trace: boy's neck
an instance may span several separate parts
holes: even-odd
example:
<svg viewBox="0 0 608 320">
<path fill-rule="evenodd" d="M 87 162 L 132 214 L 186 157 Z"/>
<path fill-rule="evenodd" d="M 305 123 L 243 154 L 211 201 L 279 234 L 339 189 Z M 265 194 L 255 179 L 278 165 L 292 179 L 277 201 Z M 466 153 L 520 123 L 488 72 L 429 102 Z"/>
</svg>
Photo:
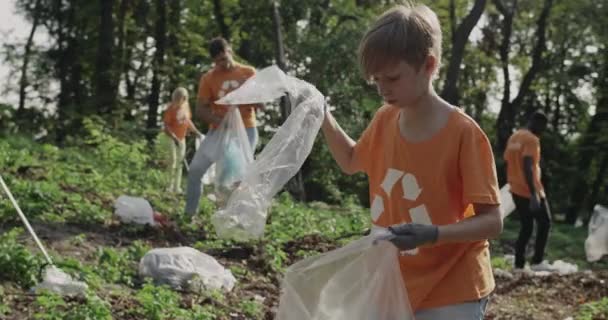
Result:
<svg viewBox="0 0 608 320">
<path fill-rule="evenodd" d="M 424 122 L 426 119 L 430 118 L 435 113 L 437 108 L 441 105 L 442 100 L 436 93 L 431 86 L 428 91 L 422 95 L 412 104 L 408 106 L 401 108 L 402 120 L 406 125 Z"/>
<path fill-rule="evenodd" d="M 399 125 L 401 136 L 407 140 L 413 142 L 418 142 L 426 140 L 433 136 L 446 125 L 450 114 L 453 110 L 453 106 L 448 103 L 437 95 L 432 88 L 428 92 L 421 96 L 415 104 L 400 109 Z"/>
</svg>

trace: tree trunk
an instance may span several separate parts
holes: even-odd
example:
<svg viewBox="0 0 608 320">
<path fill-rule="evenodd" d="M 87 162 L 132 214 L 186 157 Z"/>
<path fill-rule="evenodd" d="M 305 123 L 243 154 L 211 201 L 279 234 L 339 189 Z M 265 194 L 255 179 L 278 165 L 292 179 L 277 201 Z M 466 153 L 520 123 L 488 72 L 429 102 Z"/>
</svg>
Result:
<svg viewBox="0 0 608 320">
<path fill-rule="evenodd" d="M 281 18 L 277 2 L 273 2 L 273 19 L 275 31 L 276 58 L 278 67 L 285 71 L 286 69 L 285 50 L 282 35 L 282 31 Z M 288 183 L 286 187 L 290 193 L 300 201 L 306 201 L 306 194 L 304 186 L 304 180 L 300 169 L 293 178 Z M 281 115 L 283 122 L 287 119 L 291 111 L 291 103 L 289 99 L 283 96 L 280 103 Z"/>
<path fill-rule="evenodd" d="M 591 218 L 591 214 L 596 203 L 600 190 L 605 179 L 606 174 L 608 170 L 608 152 L 604 152 L 603 158 L 599 166 L 599 170 L 591 189 L 591 193 L 587 202 L 587 204 L 584 208 L 586 214 L 584 220 L 584 225 L 586 226 Z"/>
<path fill-rule="evenodd" d="M 446 81 L 441 96 L 447 101 L 454 105 L 458 105 L 459 101 L 458 88 L 458 79 L 460 72 L 460 67 L 464 54 L 465 47 L 468 42 L 469 35 L 479 20 L 484 10 L 487 0 L 476 0 L 473 7 L 468 14 L 463 20 L 461 24 L 457 27 L 455 32 L 452 36 L 453 43 L 452 44 L 451 54 L 446 77 Z"/>
<path fill-rule="evenodd" d="M 100 11 L 99 38 L 96 63 L 95 78 L 95 97 L 95 103 L 98 111 L 102 114 L 106 114 L 110 113 L 114 110 L 116 102 L 117 88 L 114 73 L 115 75 L 113 54 L 114 48 L 114 28 L 113 11 L 116 0 L 99 0 Z"/>
<path fill-rule="evenodd" d="M 22 68 L 21 69 L 21 74 L 19 94 L 19 104 L 17 112 L 17 118 L 20 119 L 23 115 L 25 110 L 26 91 L 28 84 L 27 74 L 32 45 L 34 36 L 39 23 L 39 19 L 41 7 L 41 1 L 37 0 L 35 4 L 33 16 L 32 27 L 26 43 L 24 52 Z"/>
<path fill-rule="evenodd" d="M 524 99 L 530 91 L 530 87 L 536 75 L 543 68 L 542 59 L 542 55 L 545 49 L 546 41 L 546 27 L 550 11 L 553 4 L 553 0 L 545 0 L 542 11 L 537 22 L 536 41 L 532 55 L 532 62 L 531 66 L 523 77 L 518 93 L 514 100 L 510 102 L 510 82 L 508 69 L 509 63 L 509 50 L 513 16 L 516 10 L 515 7 L 510 10 L 505 7 L 500 0 L 494 0 L 495 4 L 504 17 L 503 30 L 503 38 L 500 51 L 504 80 L 504 88 L 501 108 L 496 122 L 497 132 L 496 149 L 499 154 L 503 152 L 507 141 L 511 134 L 515 125 L 515 121 L 516 115 Z"/>
<path fill-rule="evenodd" d="M 168 45 L 168 51 L 171 57 L 171 61 L 173 67 L 175 71 L 168 74 L 169 82 L 174 86 L 178 86 L 180 83 L 180 77 L 179 73 L 183 70 L 179 67 L 179 62 L 182 55 L 178 36 L 181 31 L 181 14 L 182 6 L 181 0 L 172 0 L 170 3 L 170 10 L 169 17 L 170 24 L 169 28 Z"/>
<path fill-rule="evenodd" d="M 153 73 L 151 91 L 149 98 L 149 107 L 147 117 L 147 125 L 146 127 L 148 132 L 147 136 L 149 141 L 152 141 L 156 134 L 158 115 L 158 110 L 161 85 L 161 79 L 163 74 L 164 60 L 166 45 L 167 13 L 165 0 L 156 0 L 156 11 L 157 17 L 156 24 L 155 37 L 156 49 L 154 54 L 153 67 Z"/>
<path fill-rule="evenodd" d="M 589 170 L 593 161 L 599 150 L 608 148 L 607 146 L 598 145 L 598 138 L 607 131 L 602 129 L 608 127 L 608 94 L 602 94 L 598 102 L 596 112 L 585 132 L 579 147 L 578 154 L 577 174 L 575 178 L 575 182 L 572 187 L 571 197 L 569 202 L 570 206 L 568 209 L 566 217 L 566 223 L 575 224 L 579 213 L 584 206 L 585 201 L 589 187 L 587 183 L 589 179 Z M 605 74 L 608 74 L 608 61 L 606 61 L 606 66 L 603 67 L 607 70 Z M 600 83 L 599 88 L 604 88 Z"/>
<path fill-rule="evenodd" d="M 225 18 L 223 10 L 223 5 L 221 0 L 213 0 L 213 7 L 214 15 L 221 33 L 224 38 L 229 41 L 230 39 L 230 30 L 228 26 L 225 21 Z"/>
</svg>

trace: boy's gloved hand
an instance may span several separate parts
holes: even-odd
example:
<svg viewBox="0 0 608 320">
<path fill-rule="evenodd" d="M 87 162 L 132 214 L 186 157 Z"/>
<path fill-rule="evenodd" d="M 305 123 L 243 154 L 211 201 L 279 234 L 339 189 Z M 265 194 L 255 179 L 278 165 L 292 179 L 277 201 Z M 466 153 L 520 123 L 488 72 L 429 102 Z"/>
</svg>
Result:
<svg viewBox="0 0 608 320">
<path fill-rule="evenodd" d="M 436 242 L 438 237 L 438 227 L 434 225 L 430 225 L 411 223 L 406 223 L 398 225 L 391 226 L 387 229 L 394 235 L 390 240 L 394 245 L 402 251 L 411 250 L 426 244 L 432 244 Z"/>
</svg>

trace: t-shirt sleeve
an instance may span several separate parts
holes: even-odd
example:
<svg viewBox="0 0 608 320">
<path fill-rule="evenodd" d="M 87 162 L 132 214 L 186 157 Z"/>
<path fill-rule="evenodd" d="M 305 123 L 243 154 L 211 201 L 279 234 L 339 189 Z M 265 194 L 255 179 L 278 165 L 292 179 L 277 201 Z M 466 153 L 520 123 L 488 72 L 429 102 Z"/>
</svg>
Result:
<svg viewBox="0 0 608 320">
<path fill-rule="evenodd" d="M 353 154 L 352 163 L 353 167 L 357 172 L 361 171 L 367 173 L 369 172 L 371 160 L 372 148 L 374 144 L 373 140 L 374 140 L 377 134 L 378 123 L 381 118 L 380 116 L 381 110 L 377 111 L 374 117 L 368 126 L 364 131 L 354 147 Z"/>
<path fill-rule="evenodd" d="M 537 140 L 532 137 L 526 137 L 526 139 L 522 142 L 522 146 L 521 155 L 523 157 L 529 156 L 536 160 L 539 156 L 538 152 L 540 148 L 539 143 Z"/>
<path fill-rule="evenodd" d="M 463 190 L 463 203 L 495 204 L 499 204 L 499 193 L 494 158 L 489 140 L 483 131 L 475 124 L 470 124 L 464 131 L 462 136 L 459 160 L 460 173 L 462 178 Z"/>
<path fill-rule="evenodd" d="M 207 75 L 203 75 L 200 80 L 199 82 L 198 95 L 198 99 L 204 98 L 206 100 L 210 102 L 213 101 L 213 96 L 209 77 Z"/>
</svg>

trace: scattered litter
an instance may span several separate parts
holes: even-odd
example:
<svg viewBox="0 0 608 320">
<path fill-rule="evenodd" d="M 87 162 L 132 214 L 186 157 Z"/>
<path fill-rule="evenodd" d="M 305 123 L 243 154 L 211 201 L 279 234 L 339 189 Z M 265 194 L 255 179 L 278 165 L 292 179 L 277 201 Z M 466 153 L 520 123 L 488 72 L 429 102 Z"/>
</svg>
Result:
<svg viewBox="0 0 608 320">
<path fill-rule="evenodd" d="M 144 225 L 149 225 L 153 226 L 157 224 L 154 218 L 154 210 L 148 201 L 144 198 L 121 195 L 116 201 L 114 205 L 115 207 L 115 213 L 123 223 L 132 223 Z"/>
<path fill-rule="evenodd" d="M 32 288 L 32 291 L 37 292 L 44 290 L 48 290 L 55 293 L 66 296 L 84 296 L 88 287 L 84 282 L 73 280 L 71 276 L 54 266 L 48 266 L 44 272 L 44 277 L 42 282 Z"/>
<path fill-rule="evenodd" d="M 562 260 L 557 260 L 555 261 L 554 261 L 552 265 L 551 265 L 554 270 L 555 271 L 562 275 L 574 273 L 578 272 L 578 266 L 575 264 L 569 263 Z"/>
<path fill-rule="evenodd" d="M 236 280 L 230 271 L 222 266 L 216 259 L 193 248 L 189 247 L 177 247 L 175 248 L 160 248 L 154 249 L 146 253 L 140 262 L 139 269 L 140 276 L 152 278 L 158 284 L 166 284 L 176 290 L 181 290 L 197 292 L 201 292 L 211 289 L 220 289 L 226 291 L 231 291 L 235 284 Z"/>
<path fill-rule="evenodd" d="M 62 295 L 75 295 L 84 294 L 87 289 L 87 285 L 85 283 L 73 280 L 70 276 L 54 266 L 53 262 L 25 215 L 21 209 L 9 188 L 2 177 L 0 175 L 0 185 L 10 200 L 18 215 L 40 249 L 49 265 L 45 270 L 43 282 L 31 289 L 35 291 L 42 289 L 46 289 Z"/>
<path fill-rule="evenodd" d="M 592 262 L 599 261 L 604 255 L 608 254 L 608 208 L 600 205 L 595 205 L 593 214 L 588 227 L 588 236 L 585 242 L 585 250 L 587 261 Z"/>
</svg>

